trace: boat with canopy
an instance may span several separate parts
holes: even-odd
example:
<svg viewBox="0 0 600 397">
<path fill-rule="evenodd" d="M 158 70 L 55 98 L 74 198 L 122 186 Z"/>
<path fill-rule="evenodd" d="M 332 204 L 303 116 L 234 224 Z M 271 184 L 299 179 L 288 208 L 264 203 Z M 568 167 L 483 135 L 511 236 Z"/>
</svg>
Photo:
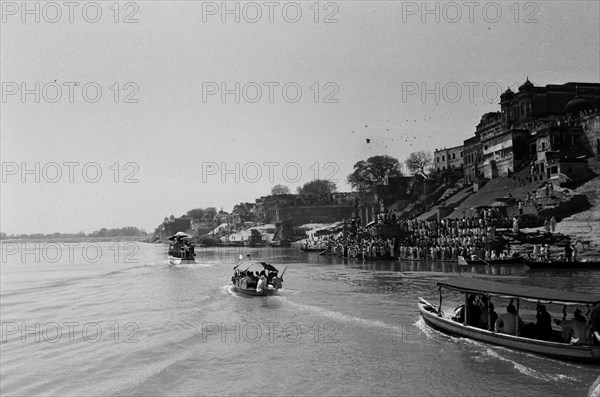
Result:
<svg viewBox="0 0 600 397">
<path fill-rule="evenodd" d="M 167 238 L 172 242 L 169 244 L 168 257 L 169 263 L 173 265 L 188 264 L 196 264 L 195 257 L 194 246 L 191 241 L 192 236 L 182 232 L 179 232 Z"/>
<path fill-rule="evenodd" d="M 444 281 L 438 282 L 439 300 L 437 307 L 423 299 L 419 298 L 419 310 L 426 324 L 445 333 L 468 338 L 483 342 L 561 359 L 568 360 L 592 362 L 600 361 L 600 335 L 590 322 L 590 310 L 600 310 L 600 294 L 592 294 L 529 286 L 515 285 L 466 277 L 457 277 Z M 458 321 L 444 314 L 442 310 L 442 293 L 444 289 L 464 294 L 466 309 L 469 304 L 469 300 L 475 296 L 484 297 L 490 304 L 492 299 L 509 299 L 516 302 L 516 315 L 518 320 L 519 305 L 522 301 L 533 302 L 539 304 L 552 304 L 563 305 L 563 314 L 568 306 L 582 306 L 587 308 L 588 337 L 584 340 L 577 343 L 568 343 L 556 337 L 556 333 L 550 338 L 544 340 L 520 336 L 519 321 L 516 321 L 516 330 L 515 335 L 497 332 L 473 325 L 473 319 L 469 319 L 469 310 L 464 310 L 462 321 Z M 492 310 L 488 309 L 493 305 L 487 305 L 488 321 L 491 317 Z"/>
<path fill-rule="evenodd" d="M 272 265 L 265 262 L 245 262 L 239 264 L 234 267 L 234 274 L 231 279 L 233 286 L 233 291 L 241 293 L 251 296 L 266 296 L 276 294 L 278 290 L 282 288 L 283 276 L 287 268 L 279 275 L 279 271 Z M 242 254 L 239 259 L 243 259 Z"/>
</svg>

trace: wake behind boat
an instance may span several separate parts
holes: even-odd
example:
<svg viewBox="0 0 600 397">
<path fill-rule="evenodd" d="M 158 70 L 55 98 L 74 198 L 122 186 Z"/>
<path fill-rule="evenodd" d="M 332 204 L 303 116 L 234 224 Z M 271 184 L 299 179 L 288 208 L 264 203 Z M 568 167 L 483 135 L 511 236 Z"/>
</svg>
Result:
<svg viewBox="0 0 600 397">
<path fill-rule="evenodd" d="M 600 295 L 568 292 L 558 290 L 493 282 L 472 278 L 456 277 L 449 280 L 437 283 L 440 293 L 440 299 L 437 307 L 419 297 L 419 310 L 425 322 L 430 326 L 448 334 L 461 336 L 483 342 L 566 360 L 593 362 L 600 362 L 600 339 L 598 319 L 600 308 Z M 548 327 L 546 332 L 541 332 L 542 328 L 537 324 L 524 325 L 518 315 L 520 300 L 538 303 L 538 323 L 540 316 L 540 311 L 545 313 Z M 454 317 L 445 316 L 442 310 L 442 287 L 465 294 L 465 305 L 458 309 Z M 552 330 L 550 316 L 542 303 L 564 305 L 562 321 L 554 320 L 564 328 L 562 333 Z M 512 299 L 507 308 L 507 313 L 498 318 L 494 311 L 494 307 L 490 300 L 492 298 Z M 587 307 L 587 321 L 578 308 L 574 313 L 574 320 L 566 320 L 566 305 L 579 305 Z M 483 298 L 486 304 L 485 309 L 473 309 L 476 297 Z M 512 329 L 509 330 L 507 318 L 512 317 Z M 573 324 L 578 315 L 581 318 L 578 325 Z M 511 304 L 516 298 L 516 308 Z M 595 307 L 590 313 L 591 306 Z"/>
<path fill-rule="evenodd" d="M 234 267 L 234 274 L 232 277 L 233 291 L 251 296 L 266 296 L 276 294 L 278 290 L 282 288 L 283 278 L 286 268 L 279 277 L 278 275 L 279 271 L 273 266 L 265 262 L 242 262 Z M 240 254 L 240 259 L 244 258 Z"/>
<path fill-rule="evenodd" d="M 189 235 L 182 232 L 179 232 L 174 235 L 167 238 L 172 242 L 169 246 L 168 257 L 169 263 L 173 265 L 188 264 L 196 264 L 195 257 L 194 246 L 191 241 L 192 236 Z"/>
</svg>

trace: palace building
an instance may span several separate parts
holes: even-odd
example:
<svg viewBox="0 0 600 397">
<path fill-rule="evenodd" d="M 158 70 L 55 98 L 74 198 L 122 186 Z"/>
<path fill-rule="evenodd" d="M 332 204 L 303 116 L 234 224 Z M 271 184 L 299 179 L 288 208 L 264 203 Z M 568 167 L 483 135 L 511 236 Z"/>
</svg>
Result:
<svg viewBox="0 0 600 397">
<path fill-rule="evenodd" d="M 531 175 L 540 180 L 556 180 L 560 182 L 577 179 L 584 164 L 584 158 L 600 153 L 600 118 L 598 110 L 600 106 L 600 83 L 589 83 L 571 82 L 560 85 L 548 85 L 538 88 L 528 79 L 514 92 L 509 88 L 500 97 L 500 112 L 485 113 L 476 127 L 474 136 L 464 141 L 461 147 L 463 155 L 462 162 L 465 183 L 470 184 L 482 178 L 489 179 L 509 175 L 531 166 Z M 435 152 L 441 167 L 449 165 L 442 160 L 443 155 L 447 159 L 447 153 L 444 149 Z M 438 162 L 436 158 L 436 169 L 438 169 Z"/>
</svg>

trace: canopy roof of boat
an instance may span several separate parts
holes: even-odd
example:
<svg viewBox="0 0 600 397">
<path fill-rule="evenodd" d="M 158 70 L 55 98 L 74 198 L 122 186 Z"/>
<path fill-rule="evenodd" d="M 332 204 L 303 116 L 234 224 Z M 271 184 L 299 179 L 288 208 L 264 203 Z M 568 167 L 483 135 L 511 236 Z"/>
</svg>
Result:
<svg viewBox="0 0 600 397">
<path fill-rule="evenodd" d="M 237 268 L 244 271 L 247 270 L 255 271 L 253 270 L 257 267 L 262 266 L 263 269 L 274 272 L 278 272 L 278 270 L 273 266 L 265 262 L 255 261 L 257 262 L 249 262 L 243 261 L 245 262 L 240 263 L 234 267 L 234 271 Z"/>
<path fill-rule="evenodd" d="M 183 232 L 177 232 L 177 233 L 167 238 L 172 241 L 178 238 L 185 239 L 190 239 L 194 236 L 192 236 Z"/>
<path fill-rule="evenodd" d="M 600 294 L 594 294 L 571 292 L 561 290 L 529 286 L 521 285 L 515 285 L 488 281 L 475 278 L 461 277 L 456 277 L 451 279 L 437 283 L 438 286 L 461 291 L 468 293 L 481 293 L 510 298 L 514 297 L 523 298 L 527 300 L 567 304 L 594 304 L 600 302 Z"/>
</svg>

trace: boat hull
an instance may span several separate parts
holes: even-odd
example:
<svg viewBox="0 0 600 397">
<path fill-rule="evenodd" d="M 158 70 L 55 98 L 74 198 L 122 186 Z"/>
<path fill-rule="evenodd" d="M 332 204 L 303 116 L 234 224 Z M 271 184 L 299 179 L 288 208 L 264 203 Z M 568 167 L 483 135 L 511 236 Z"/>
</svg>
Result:
<svg viewBox="0 0 600 397">
<path fill-rule="evenodd" d="M 193 259 L 186 259 L 169 256 L 168 260 L 171 265 L 191 264 L 196 264 L 197 262 Z"/>
<path fill-rule="evenodd" d="M 600 268 L 600 261 L 578 262 L 555 261 L 545 262 L 528 261 L 524 263 L 529 267 L 535 269 L 559 269 L 563 270 L 574 269 L 587 269 Z"/>
<path fill-rule="evenodd" d="M 521 257 L 511 257 L 506 259 L 502 259 L 490 260 L 486 261 L 478 259 L 474 260 L 464 259 L 463 257 L 459 257 L 458 264 L 463 266 L 468 265 L 521 265 L 525 263 L 525 259 Z"/>
<path fill-rule="evenodd" d="M 592 362 L 596 362 L 600 361 L 600 346 L 578 345 L 524 338 L 505 334 L 497 333 L 471 326 L 467 326 L 444 317 L 439 317 L 436 311 L 432 310 L 428 310 L 429 305 L 419 302 L 419 308 L 421 315 L 426 323 L 430 326 L 448 334 L 464 337 L 482 342 L 537 354 L 571 361 Z"/>
<path fill-rule="evenodd" d="M 254 288 L 243 288 L 234 284 L 233 285 L 233 291 L 239 293 L 244 294 L 250 296 L 267 296 L 274 295 L 276 294 L 278 290 L 273 288 L 266 288 L 259 292 Z"/>
</svg>

